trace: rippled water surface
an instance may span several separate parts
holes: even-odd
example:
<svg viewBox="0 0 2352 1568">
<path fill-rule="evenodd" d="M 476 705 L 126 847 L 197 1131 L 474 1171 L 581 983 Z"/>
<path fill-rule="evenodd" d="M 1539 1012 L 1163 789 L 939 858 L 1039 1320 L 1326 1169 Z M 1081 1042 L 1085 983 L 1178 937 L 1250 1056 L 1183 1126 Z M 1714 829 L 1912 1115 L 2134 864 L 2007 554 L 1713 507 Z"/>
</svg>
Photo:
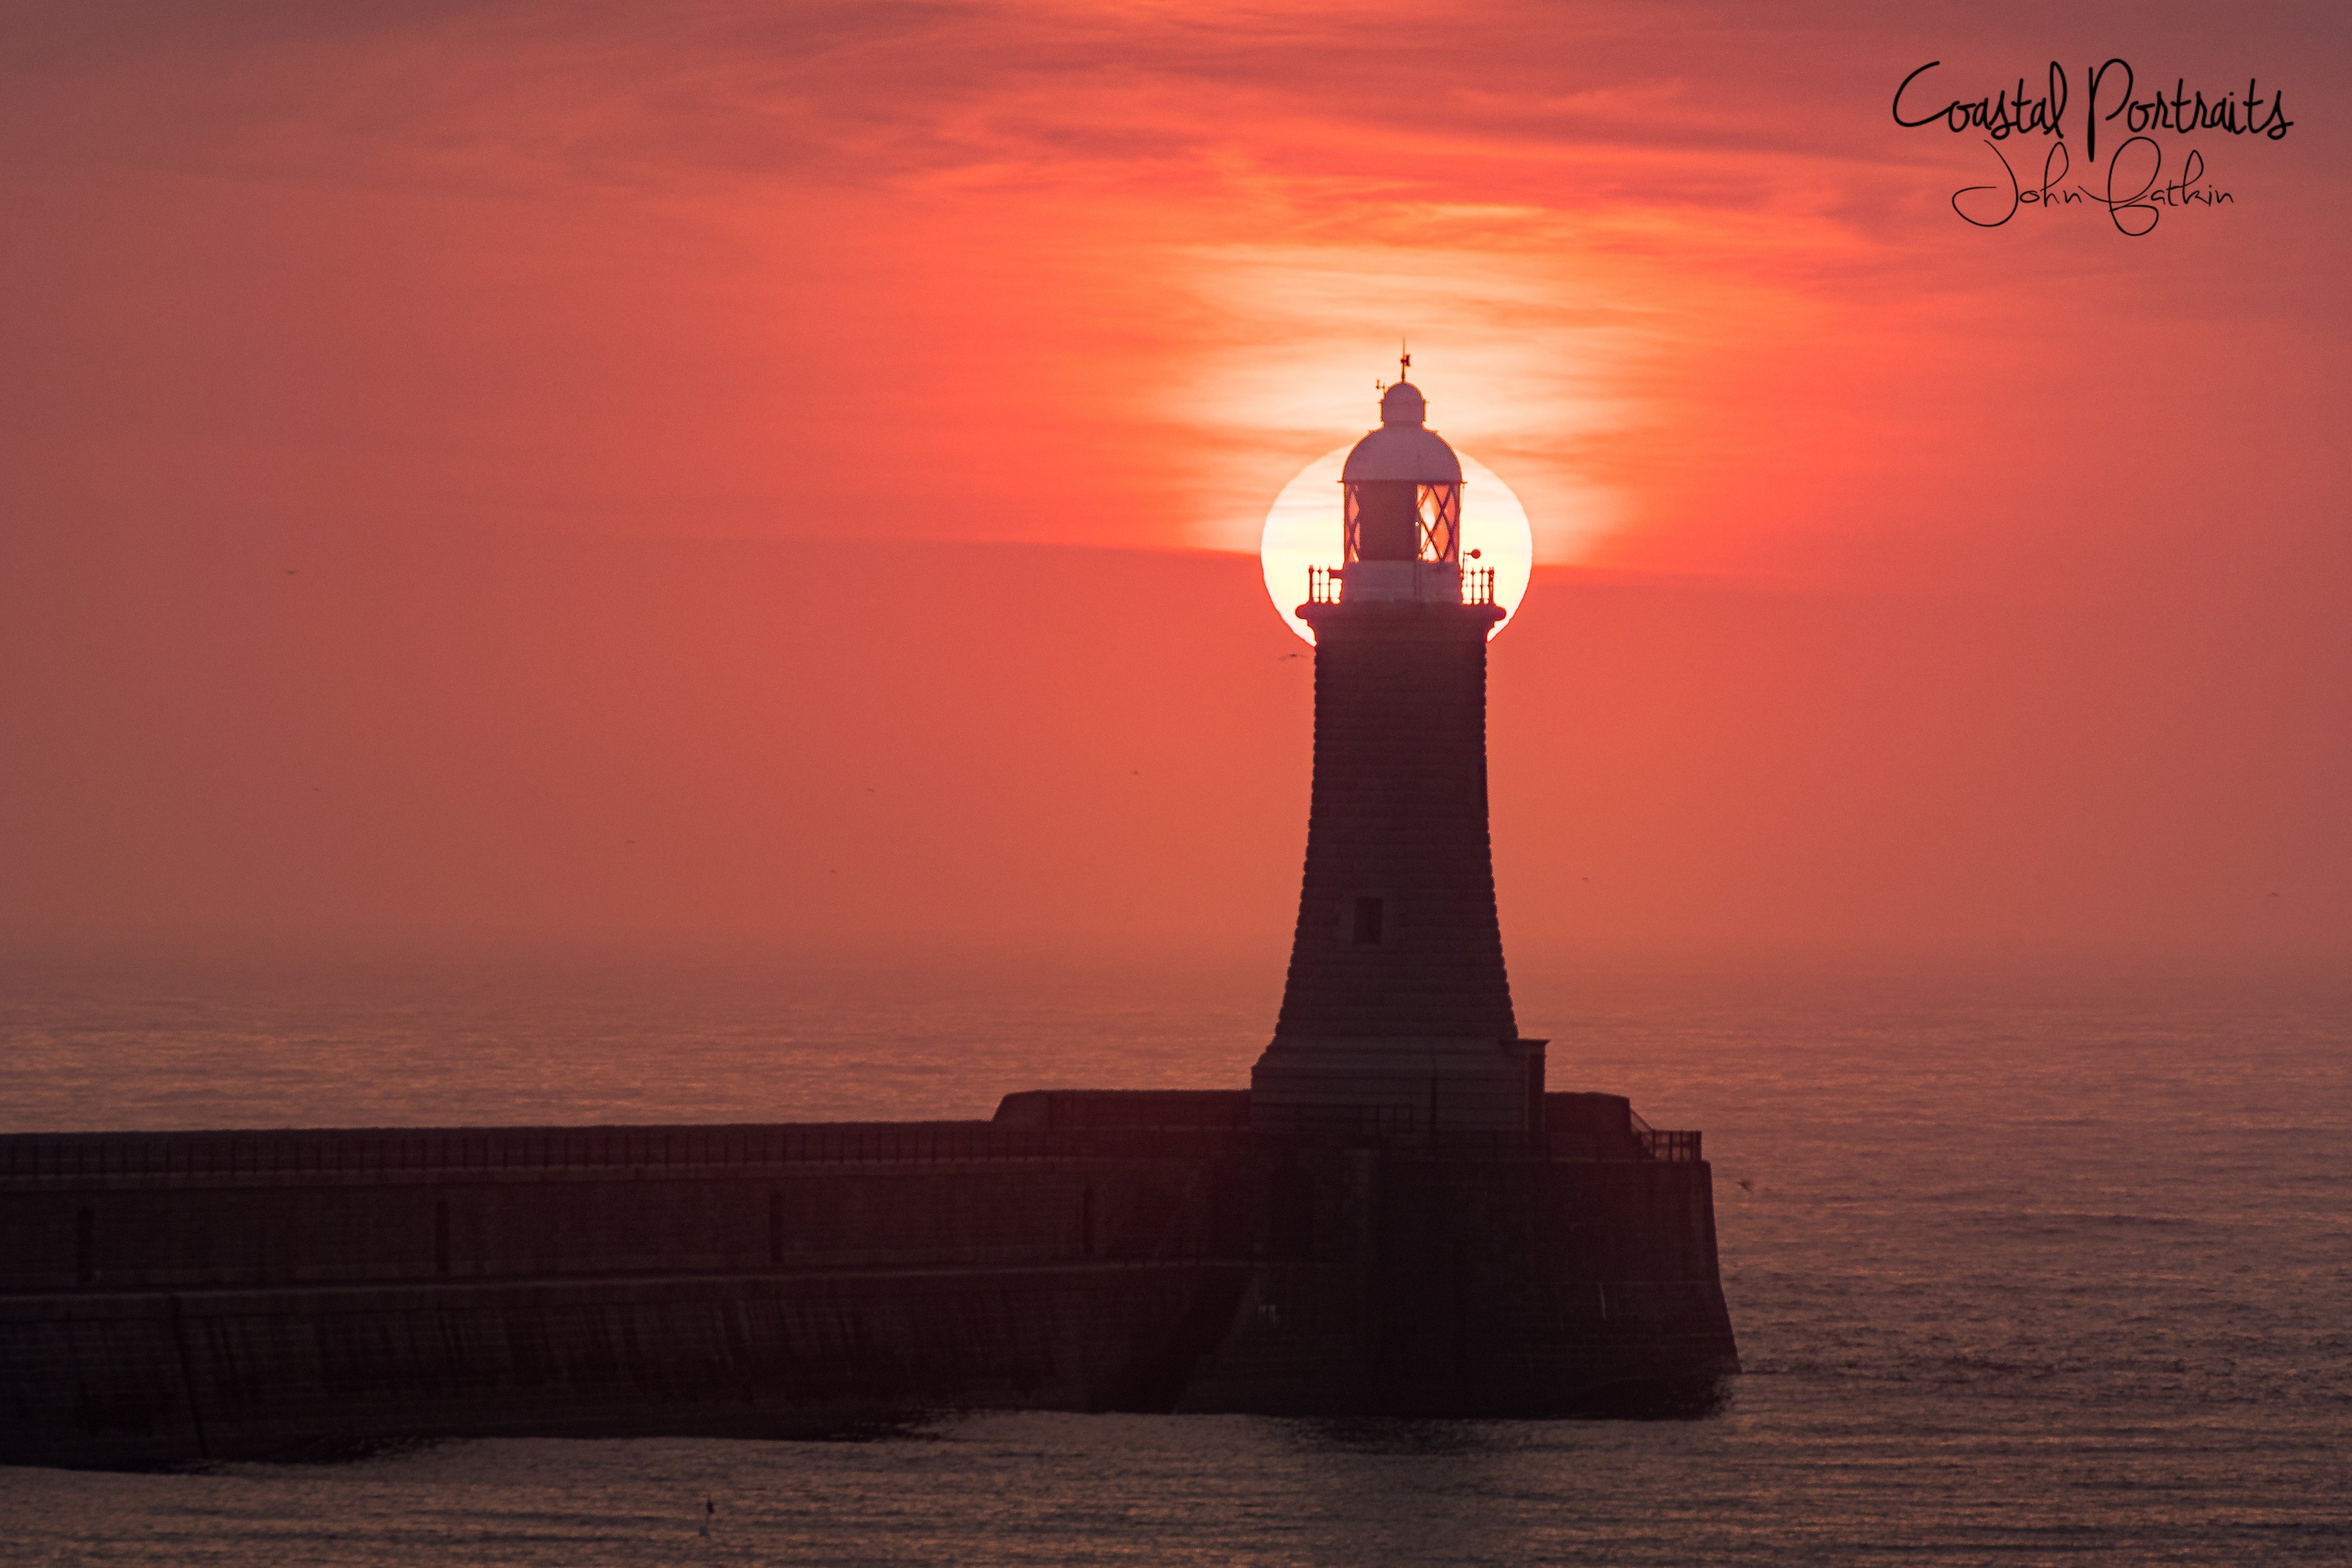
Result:
<svg viewBox="0 0 2352 1568">
<path fill-rule="evenodd" d="M 2352 1540 L 2352 998 L 2311 984 L 1732 980 L 1520 973 L 1522 1028 L 1552 1036 L 1552 1084 L 1624 1091 L 1655 1125 L 1704 1127 L 1716 1176 L 1726 1287 L 1748 1370 L 1717 1416 L 1673 1423 L 1335 1424 L 1236 1418 L 971 1415 L 856 1443 L 463 1441 L 349 1464 L 133 1476 L 0 1469 L 0 1559 L 56 1563 L 2347 1563 Z M 1270 1019 L 1278 977 L 811 972 L 713 964 L 664 967 L 439 966 L 290 971 L 20 966 L 0 997 L 0 1125 L 5 1129 L 982 1116 L 1007 1088 L 1240 1084 Z"/>
</svg>

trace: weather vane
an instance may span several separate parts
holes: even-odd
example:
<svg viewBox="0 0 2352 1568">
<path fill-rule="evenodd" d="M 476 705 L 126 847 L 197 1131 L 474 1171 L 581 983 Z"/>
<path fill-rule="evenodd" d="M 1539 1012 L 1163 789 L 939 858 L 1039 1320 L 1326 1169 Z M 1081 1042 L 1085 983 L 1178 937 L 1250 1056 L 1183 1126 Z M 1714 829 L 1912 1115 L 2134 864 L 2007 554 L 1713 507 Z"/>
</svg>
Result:
<svg viewBox="0 0 2352 1568">
<path fill-rule="evenodd" d="M 1411 362 L 1409 351 L 1406 351 L 1406 340 L 1401 338 L 1400 368 L 1400 381 L 1409 379 L 1407 375 Z M 1388 384 L 1376 377 L 1374 383 L 1375 392 L 1385 392 Z"/>
</svg>

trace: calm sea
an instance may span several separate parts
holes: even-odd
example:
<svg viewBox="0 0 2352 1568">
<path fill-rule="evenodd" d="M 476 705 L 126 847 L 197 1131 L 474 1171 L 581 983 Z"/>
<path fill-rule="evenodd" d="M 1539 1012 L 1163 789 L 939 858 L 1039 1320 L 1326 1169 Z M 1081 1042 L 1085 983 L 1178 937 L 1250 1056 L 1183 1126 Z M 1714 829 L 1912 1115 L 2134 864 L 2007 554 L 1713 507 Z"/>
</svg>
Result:
<svg viewBox="0 0 2352 1568">
<path fill-rule="evenodd" d="M 1552 1084 L 1624 1091 L 1654 1125 L 1703 1127 L 1715 1167 L 1726 1287 L 1748 1370 L 1719 1415 L 1674 1422 L 1345 1423 L 1216 1417 L 968 1416 L 863 1442 L 772 1444 L 691 1440 L 456 1442 L 345 1465 L 127 1476 L 0 1469 L 0 1557 L 38 1563 L 393 1564 L 792 1563 L 2342 1563 L 2352 1561 L 2352 989 L 2166 977 L 2125 985 L 1530 973 L 1517 974 L 1523 1029 L 1553 1036 Z M 1270 1020 L 1279 974 L 815 973 L 716 963 L 664 967 L 20 967 L 0 991 L 0 1127 L 47 1128 L 983 1116 L 1007 1088 L 1240 1084 Z"/>
</svg>

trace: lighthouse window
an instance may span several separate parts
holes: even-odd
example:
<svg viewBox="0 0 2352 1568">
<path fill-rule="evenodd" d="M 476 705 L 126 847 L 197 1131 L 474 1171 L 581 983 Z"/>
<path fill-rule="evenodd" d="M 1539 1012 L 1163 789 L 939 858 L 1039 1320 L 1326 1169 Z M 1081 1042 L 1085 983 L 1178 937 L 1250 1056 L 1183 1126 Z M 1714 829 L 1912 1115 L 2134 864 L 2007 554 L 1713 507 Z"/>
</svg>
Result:
<svg viewBox="0 0 2352 1568">
<path fill-rule="evenodd" d="M 1364 897 L 1355 899 L 1352 932 L 1353 942 L 1359 945 L 1377 945 L 1382 941 L 1384 910 L 1382 898 Z"/>
</svg>

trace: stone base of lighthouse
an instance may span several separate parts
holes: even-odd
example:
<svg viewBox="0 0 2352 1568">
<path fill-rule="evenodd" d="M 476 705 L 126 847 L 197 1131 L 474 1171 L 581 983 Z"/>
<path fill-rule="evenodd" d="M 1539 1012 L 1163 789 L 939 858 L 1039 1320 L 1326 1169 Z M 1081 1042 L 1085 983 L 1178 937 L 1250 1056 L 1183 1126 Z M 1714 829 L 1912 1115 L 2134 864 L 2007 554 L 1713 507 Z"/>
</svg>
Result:
<svg viewBox="0 0 2352 1568">
<path fill-rule="evenodd" d="M 1538 1134 L 1543 1105 L 1545 1040 L 1515 1039 L 1358 1037 L 1276 1037 L 1252 1070 L 1252 1124 L 1265 1131 L 1381 1135 L 1414 1142 L 1458 1138 L 1513 1140 Z"/>
</svg>

